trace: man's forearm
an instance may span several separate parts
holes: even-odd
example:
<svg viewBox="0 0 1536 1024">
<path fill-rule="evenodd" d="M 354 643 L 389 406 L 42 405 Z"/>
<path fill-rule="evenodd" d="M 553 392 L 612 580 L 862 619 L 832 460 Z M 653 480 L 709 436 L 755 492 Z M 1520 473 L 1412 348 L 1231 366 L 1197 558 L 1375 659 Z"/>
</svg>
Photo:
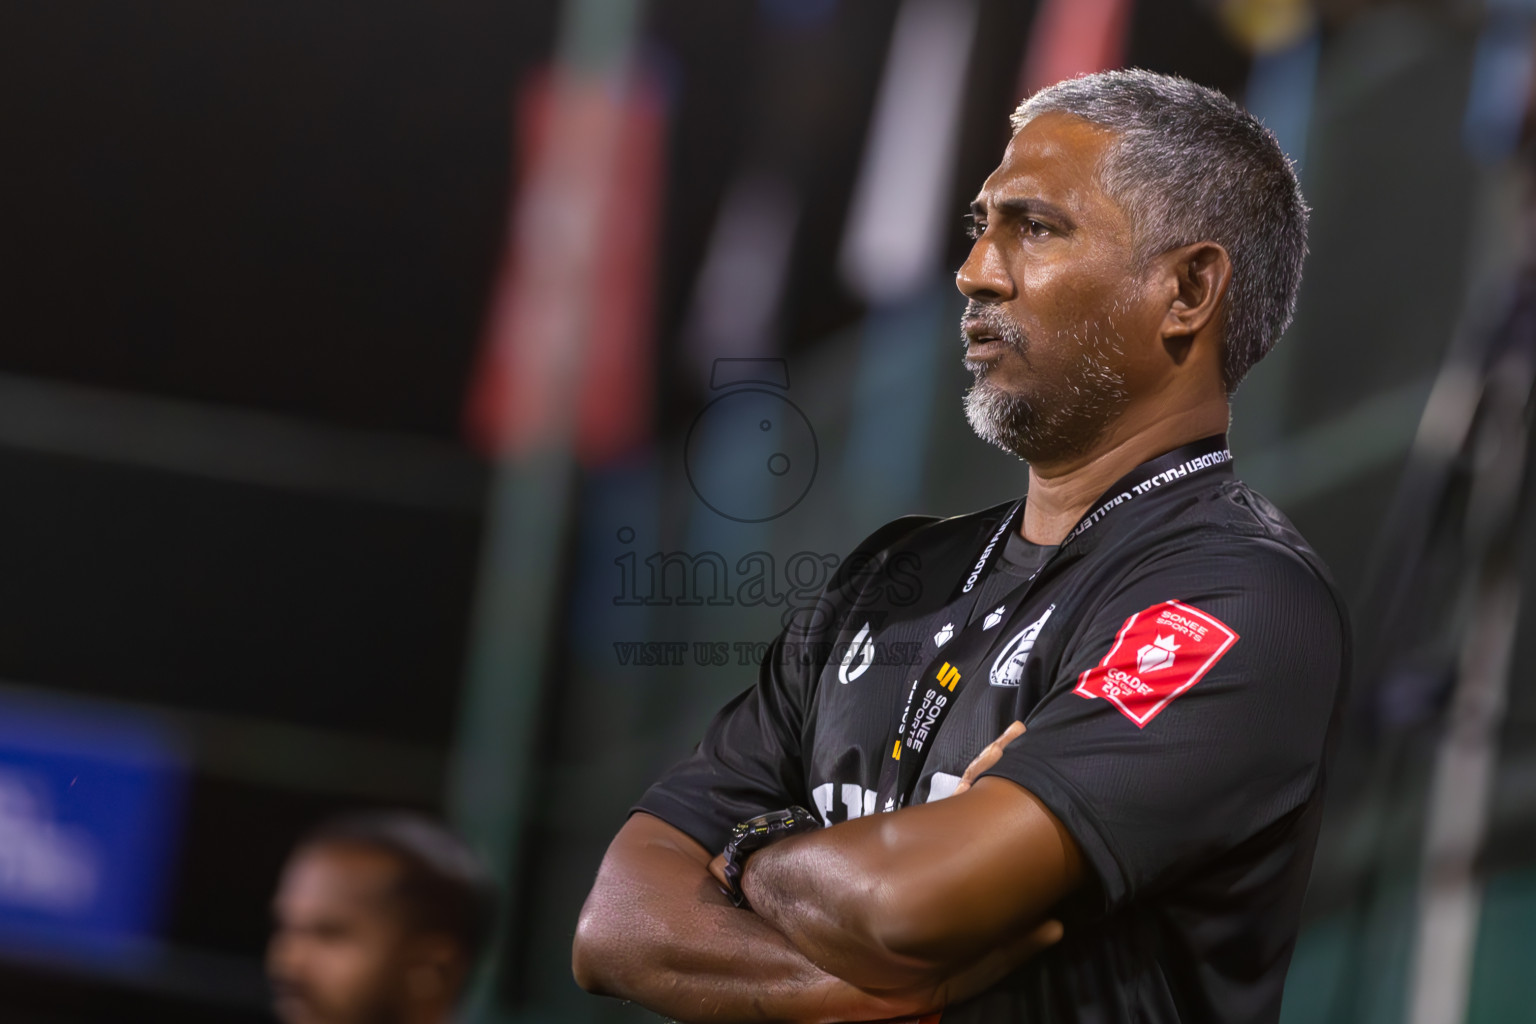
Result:
<svg viewBox="0 0 1536 1024">
<path fill-rule="evenodd" d="M 984 779 L 969 793 L 939 802 L 857 819 L 813 834 L 791 838 L 751 856 L 741 883 L 755 910 L 813 962 L 856 985 L 876 989 L 897 979 L 942 985 L 1028 935 L 1046 919 L 1049 910 L 1082 876 L 1079 856 L 1064 829 L 1031 795 L 1005 780 Z"/>
<path fill-rule="evenodd" d="M 946 966 L 934 958 L 917 957 L 899 947 L 890 934 L 891 905 L 901 897 L 894 871 L 884 869 L 878 848 L 881 841 L 871 835 L 880 827 L 890 827 L 892 815 L 883 820 L 850 822 L 811 836 L 785 841 L 751 856 L 741 885 L 755 911 L 782 933 L 795 948 L 817 963 L 858 985 L 882 986 L 899 979 L 942 979 Z"/>
<path fill-rule="evenodd" d="M 635 1001 L 653 1010 L 684 1021 L 842 1021 L 890 1016 L 878 1011 L 860 1012 L 849 999 L 854 993 L 839 980 L 819 970 L 761 918 L 700 891 L 694 906 L 684 911 L 671 899 L 635 901 L 618 919 L 599 923 L 591 914 L 583 914 L 581 931 L 590 937 L 594 927 L 610 929 L 611 941 L 595 946 L 578 961 L 578 981 L 592 991 Z"/>
<path fill-rule="evenodd" d="M 864 991 L 818 968 L 757 914 L 731 906 L 707 872 L 708 854 L 684 835 L 649 816 L 635 815 L 614 842 L 579 921 L 572 963 L 578 982 L 590 991 L 632 1000 L 682 1021 L 771 1021 L 830 1022 L 874 1020 L 922 1013 L 940 1007 L 938 992 L 920 985 L 892 985 L 879 992 Z"/>
</svg>

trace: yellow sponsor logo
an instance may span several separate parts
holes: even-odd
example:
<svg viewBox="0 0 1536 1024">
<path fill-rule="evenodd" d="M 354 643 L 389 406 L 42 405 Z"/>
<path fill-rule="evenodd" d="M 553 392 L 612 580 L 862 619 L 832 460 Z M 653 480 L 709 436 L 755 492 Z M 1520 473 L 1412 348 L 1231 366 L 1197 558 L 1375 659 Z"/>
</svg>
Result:
<svg viewBox="0 0 1536 1024">
<path fill-rule="evenodd" d="M 961 673 L 946 661 L 937 674 L 937 680 L 952 693 L 961 677 Z"/>
<path fill-rule="evenodd" d="M 900 760 L 901 746 L 901 741 L 899 740 L 894 743 L 892 757 L 896 760 Z"/>
</svg>

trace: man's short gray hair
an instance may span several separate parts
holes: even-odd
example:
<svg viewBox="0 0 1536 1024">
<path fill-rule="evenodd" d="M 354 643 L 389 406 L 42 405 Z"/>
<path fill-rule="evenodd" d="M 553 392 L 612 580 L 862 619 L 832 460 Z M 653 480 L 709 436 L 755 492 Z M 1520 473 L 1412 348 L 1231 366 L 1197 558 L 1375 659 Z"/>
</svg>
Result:
<svg viewBox="0 0 1536 1024">
<path fill-rule="evenodd" d="M 1214 241 L 1228 250 L 1234 275 L 1226 298 L 1223 377 L 1230 394 L 1252 366 L 1270 350 L 1292 318 L 1306 253 L 1307 211 L 1293 168 L 1272 133 L 1256 118 L 1221 93 L 1180 78 L 1138 70 L 1121 70 L 1076 77 L 1036 92 L 1018 107 L 1011 119 L 1015 134 L 1037 116 L 1054 111 L 1073 115 L 1118 133 L 1100 166 L 1101 186 L 1125 209 L 1135 228 L 1138 257 L 1144 261 L 1161 252 L 1198 241 Z"/>
</svg>

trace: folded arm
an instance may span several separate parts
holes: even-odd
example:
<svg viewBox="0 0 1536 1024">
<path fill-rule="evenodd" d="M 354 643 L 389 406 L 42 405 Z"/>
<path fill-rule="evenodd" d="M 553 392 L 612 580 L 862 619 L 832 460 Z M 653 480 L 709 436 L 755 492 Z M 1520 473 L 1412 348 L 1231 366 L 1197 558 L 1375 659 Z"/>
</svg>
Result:
<svg viewBox="0 0 1536 1024">
<path fill-rule="evenodd" d="M 732 906 L 709 873 L 710 853 L 685 834 L 649 814 L 633 814 L 610 846 L 580 917 L 573 949 L 573 967 L 577 982 L 590 991 L 629 999 L 683 1021 L 759 1021 L 846 1022 L 908 1017 L 926 1013 L 985 989 L 1059 936 L 1059 925 L 1053 923 L 1024 931 L 983 955 L 943 973 L 926 967 L 908 972 L 864 966 L 856 973 L 879 981 L 856 985 L 817 965 L 760 915 Z M 856 963 L 858 956 L 850 951 L 839 962 Z"/>
<path fill-rule="evenodd" d="M 856 819 L 819 832 L 790 838 L 750 857 L 741 885 L 755 911 L 815 964 L 853 984 L 876 989 L 899 981 L 940 984 L 958 969 L 1041 925 L 1051 907 L 1076 888 L 1084 874 L 1079 849 L 1062 824 L 1026 789 L 999 777 L 985 777 L 961 794 L 936 802 Z"/>
</svg>

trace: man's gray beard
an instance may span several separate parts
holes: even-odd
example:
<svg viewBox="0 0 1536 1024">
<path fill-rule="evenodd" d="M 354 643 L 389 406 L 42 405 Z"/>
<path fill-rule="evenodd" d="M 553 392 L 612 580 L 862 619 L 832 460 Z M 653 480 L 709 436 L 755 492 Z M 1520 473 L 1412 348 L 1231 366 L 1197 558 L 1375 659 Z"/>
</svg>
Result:
<svg viewBox="0 0 1536 1024">
<path fill-rule="evenodd" d="M 1129 395 L 1124 374 L 1115 368 L 1124 341 L 1115 324 L 1118 304 L 1100 321 L 1090 321 L 1058 335 L 1053 344 L 1078 346 L 1079 358 L 1063 379 L 1028 395 L 1009 391 L 989 379 L 989 364 L 974 365 L 975 382 L 964 398 L 967 419 L 979 437 L 1030 462 L 1070 459 L 1089 453 L 1127 403 Z M 1022 355 L 1027 355 L 1031 344 L 1015 324 L 995 314 L 986 314 L 981 317 L 1000 338 Z"/>
</svg>

